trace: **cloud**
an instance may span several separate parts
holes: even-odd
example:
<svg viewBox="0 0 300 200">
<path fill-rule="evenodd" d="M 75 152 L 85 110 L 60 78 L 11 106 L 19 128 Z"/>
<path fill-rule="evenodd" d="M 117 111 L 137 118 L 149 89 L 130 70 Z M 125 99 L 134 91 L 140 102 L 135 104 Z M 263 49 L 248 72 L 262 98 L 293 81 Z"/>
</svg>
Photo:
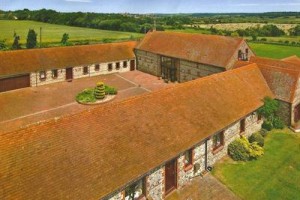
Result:
<svg viewBox="0 0 300 200">
<path fill-rule="evenodd" d="M 93 1 L 91 0 L 66 0 L 64 1 L 69 2 L 82 3 L 90 3 Z"/>
</svg>

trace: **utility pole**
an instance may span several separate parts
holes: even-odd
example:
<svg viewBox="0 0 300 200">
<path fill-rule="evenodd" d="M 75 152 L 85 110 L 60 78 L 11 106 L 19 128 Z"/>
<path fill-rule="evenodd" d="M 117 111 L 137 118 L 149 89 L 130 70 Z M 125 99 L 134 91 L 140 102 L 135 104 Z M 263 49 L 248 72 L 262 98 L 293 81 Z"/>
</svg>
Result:
<svg viewBox="0 0 300 200">
<path fill-rule="evenodd" d="M 40 49 L 42 45 L 42 27 L 40 27 Z"/>
</svg>

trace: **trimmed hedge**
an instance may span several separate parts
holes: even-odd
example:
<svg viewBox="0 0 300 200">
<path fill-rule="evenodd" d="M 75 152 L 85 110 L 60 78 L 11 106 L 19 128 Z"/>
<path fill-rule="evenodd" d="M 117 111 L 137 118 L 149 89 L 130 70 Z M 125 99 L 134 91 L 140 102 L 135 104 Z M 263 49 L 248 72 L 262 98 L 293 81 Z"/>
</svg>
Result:
<svg viewBox="0 0 300 200">
<path fill-rule="evenodd" d="M 260 146 L 259 146 L 257 142 L 250 143 L 247 138 L 246 139 L 243 135 L 242 137 L 235 140 L 229 144 L 228 149 L 228 154 L 233 160 L 238 161 L 247 161 L 252 159 L 256 159 L 262 155 L 264 154 L 264 149 Z"/>
<path fill-rule="evenodd" d="M 105 96 L 105 90 L 104 83 L 102 82 L 98 82 L 96 87 L 94 91 L 95 97 L 97 99 L 103 99 Z"/>
<path fill-rule="evenodd" d="M 250 143 L 257 142 L 258 145 L 262 147 L 264 146 L 264 138 L 261 134 L 257 132 L 258 133 L 254 133 L 249 137 L 249 141 Z"/>
<path fill-rule="evenodd" d="M 250 159 L 248 143 L 247 139 L 244 137 L 240 138 L 239 138 L 230 143 L 228 147 L 228 153 L 231 158 L 236 161 L 246 161 Z"/>
</svg>

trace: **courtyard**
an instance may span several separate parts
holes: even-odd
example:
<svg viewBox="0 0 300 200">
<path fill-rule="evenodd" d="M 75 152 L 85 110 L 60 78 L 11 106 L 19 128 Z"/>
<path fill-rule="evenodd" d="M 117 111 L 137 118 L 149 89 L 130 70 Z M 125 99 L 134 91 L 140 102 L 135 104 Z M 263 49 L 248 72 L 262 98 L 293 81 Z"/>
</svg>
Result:
<svg viewBox="0 0 300 200">
<path fill-rule="evenodd" d="M 91 109 L 100 105 L 90 106 L 78 104 L 75 100 L 76 94 L 86 88 L 90 88 L 95 87 L 97 81 L 101 81 L 118 89 L 118 96 L 112 101 L 120 101 L 130 97 L 158 90 L 162 88 L 171 86 L 173 84 L 167 84 L 160 80 L 156 77 L 139 71 L 129 71 L 131 72 L 117 73 L 86 78 L 76 79 L 71 82 L 63 82 L 34 87 L 27 88 L 0 93 L 1 114 L 0 117 L 0 134 L 16 130 L 22 127 L 37 123 L 45 120 L 69 114 L 73 114 L 87 109 Z"/>
</svg>

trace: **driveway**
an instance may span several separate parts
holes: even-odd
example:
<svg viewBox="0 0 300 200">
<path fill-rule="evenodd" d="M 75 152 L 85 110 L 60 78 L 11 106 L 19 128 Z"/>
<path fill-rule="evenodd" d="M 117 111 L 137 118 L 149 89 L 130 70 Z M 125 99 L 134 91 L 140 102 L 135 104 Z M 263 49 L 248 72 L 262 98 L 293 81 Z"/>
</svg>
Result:
<svg viewBox="0 0 300 200">
<path fill-rule="evenodd" d="M 68 114 L 71 114 L 102 105 L 89 106 L 78 104 L 75 100 L 76 94 L 86 88 L 93 87 L 95 86 L 96 82 L 101 81 L 118 89 L 118 96 L 112 101 L 120 101 L 127 98 L 171 86 L 173 84 L 167 84 L 160 80 L 156 77 L 139 71 L 132 71 L 124 73 L 118 73 L 87 78 L 76 79 L 71 82 L 65 82 L 50 84 L 43 86 L 26 88 L 17 90 L 0 93 L 0 133 L 9 132 L 31 124 Z"/>
</svg>

